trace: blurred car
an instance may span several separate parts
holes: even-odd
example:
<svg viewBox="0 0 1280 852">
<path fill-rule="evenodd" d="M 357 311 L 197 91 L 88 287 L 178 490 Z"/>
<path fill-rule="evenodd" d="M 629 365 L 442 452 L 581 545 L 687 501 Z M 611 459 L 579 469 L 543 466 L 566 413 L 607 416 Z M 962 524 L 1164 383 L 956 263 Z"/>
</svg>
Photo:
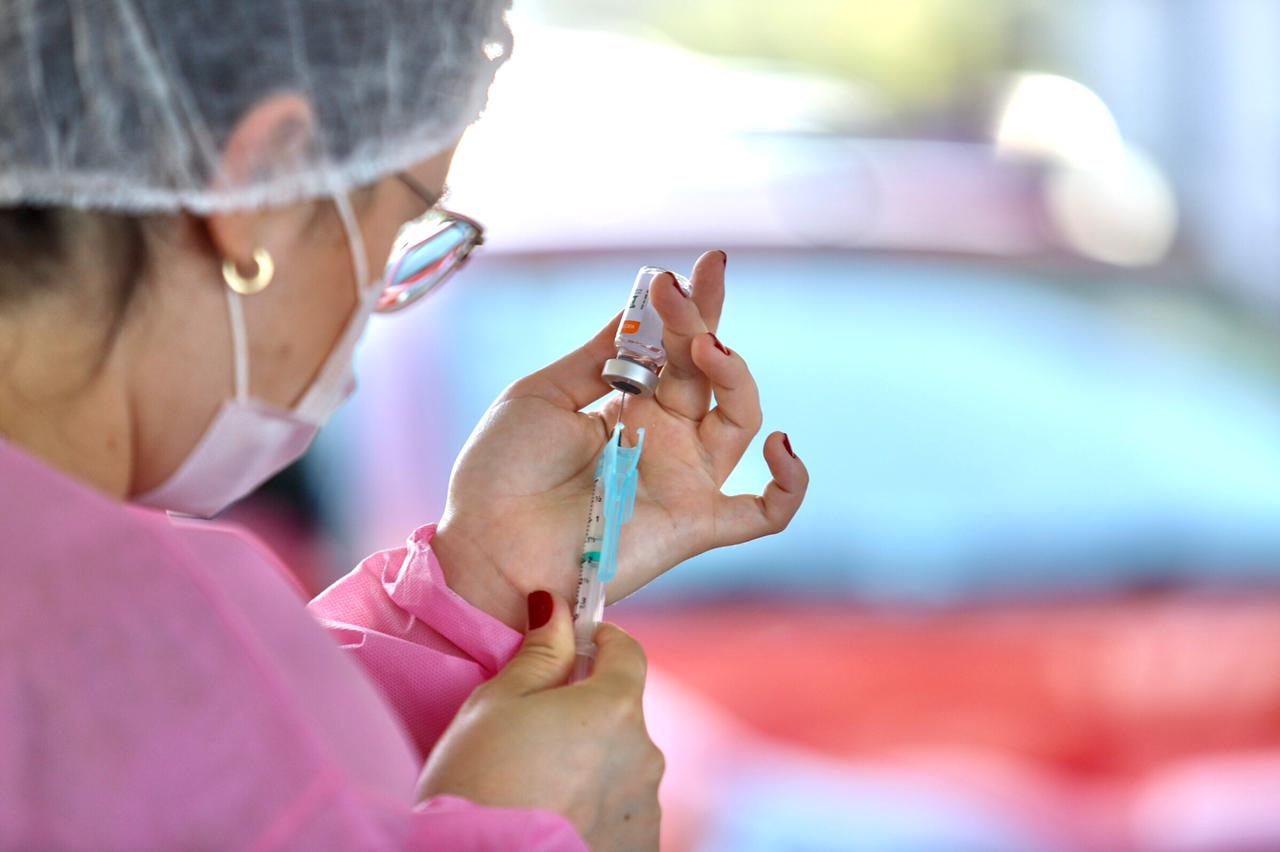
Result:
<svg viewBox="0 0 1280 852">
<path fill-rule="evenodd" d="M 809 501 L 786 535 L 698 557 L 645 590 L 645 600 L 666 602 L 744 594 L 907 603 L 1052 595 L 1189 583 L 1275 586 L 1280 560 L 1280 412 L 1270 375 L 1156 323 L 1165 313 L 1197 309 L 1145 283 L 1089 268 L 1083 274 L 854 252 L 730 247 L 728 299 L 721 337 L 746 356 L 761 387 L 767 430 L 783 428 L 814 473 Z M 417 311 L 378 325 L 360 357 L 361 392 L 320 441 L 316 459 L 326 510 L 352 556 L 397 541 L 409 528 L 440 516 L 450 463 L 487 406 L 507 384 L 583 342 L 615 309 L 637 267 L 648 262 L 688 268 L 694 253 L 658 247 L 611 254 L 565 252 L 478 259 L 456 286 Z M 728 491 L 759 491 L 769 478 L 756 444 L 726 485 Z"/>
</svg>

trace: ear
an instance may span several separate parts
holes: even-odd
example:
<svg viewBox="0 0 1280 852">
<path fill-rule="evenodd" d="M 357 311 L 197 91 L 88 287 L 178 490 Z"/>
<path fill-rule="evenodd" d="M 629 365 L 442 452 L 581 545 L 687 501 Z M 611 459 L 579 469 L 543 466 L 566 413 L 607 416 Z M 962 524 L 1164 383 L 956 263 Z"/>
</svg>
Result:
<svg viewBox="0 0 1280 852">
<path fill-rule="evenodd" d="M 284 93 L 271 96 L 259 102 L 240 119 L 227 141 L 215 186 L 229 187 L 267 180 L 273 175 L 291 171 L 302 163 L 314 147 L 314 117 L 308 102 L 297 93 Z M 233 260 L 242 269 L 253 269 L 252 255 L 257 248 L 265 248 L 276 256 L 303 231 L 312 220 L 317 202 L 304 202 L 292 205 L 209 215 L 206 222 L 213 245 L 223 258 Z"/>
</svg>

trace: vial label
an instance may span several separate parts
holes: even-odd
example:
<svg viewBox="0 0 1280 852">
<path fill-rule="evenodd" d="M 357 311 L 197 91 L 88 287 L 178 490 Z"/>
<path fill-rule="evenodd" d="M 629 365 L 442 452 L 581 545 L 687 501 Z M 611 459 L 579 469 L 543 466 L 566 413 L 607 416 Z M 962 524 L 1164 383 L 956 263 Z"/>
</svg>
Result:
<svg viewBox="0 0 1280 852">
<path fill-rule="evenodd" d="M 662 340 L 664 331 L 662 320 L 652 305 L 650 296 L 652 283 L 656 277 L 668 271 L 657 267 L 644 267 L 638 273 L 615 340 L 618 350 L 618 356 L 635 360 L 656 371 L 665 364 L 666 355 Z M 672 273 L 687 295 L 691 290 L 689 283 L 682 275 Z"/>
</svg>

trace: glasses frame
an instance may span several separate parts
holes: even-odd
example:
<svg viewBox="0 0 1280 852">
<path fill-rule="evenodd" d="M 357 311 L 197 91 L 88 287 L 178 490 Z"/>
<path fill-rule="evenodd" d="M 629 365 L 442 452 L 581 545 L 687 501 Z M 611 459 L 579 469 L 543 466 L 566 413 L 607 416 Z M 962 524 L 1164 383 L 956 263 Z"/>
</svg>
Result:
<svg viewBox="0 0 1280 852">
<path fill-rule="evenodd" d="M 438 237 L 441 231 L 456 224 L 464 226 L 471 234 L 460 248 L 460 252 L 448 267 L 443 270 L 432 284 L 406 299 L 396 301 L 386 306 L 377 306 L 374 313 L 389 314 L 403 310 L 438 289 L 469 261 L 472 254 L 485 243 L 484 226 L 474 219 L 443 207 L 438 196 L 434 196 L 409 175 L 402 172 L 394 176 L 428 205 L 427 211 L 413 221 L 419 221 L 434 213 L 440 218 L 442 227 L 430 236 L 411 244 L 397 247 L 393 250 L 397 256 L 395 262 L 384 271 L 384 289 L 391 287 L 391 282 L 403 261 L 415 251 Z"/>
</svg>

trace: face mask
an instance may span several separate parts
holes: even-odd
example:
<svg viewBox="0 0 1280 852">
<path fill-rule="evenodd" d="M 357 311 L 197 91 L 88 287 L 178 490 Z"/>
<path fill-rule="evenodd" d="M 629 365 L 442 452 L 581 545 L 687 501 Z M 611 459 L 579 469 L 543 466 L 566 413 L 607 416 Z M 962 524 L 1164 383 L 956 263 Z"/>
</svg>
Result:
<svg viewBox="0 0 1280 852">
<path fill-rule="evenodd" d="M 235 398 L 225 401 L 198 443 L 169 479 L 155 489 L 133 499 L 135 503 L 194 516 L 211 517 L 243 497 L 303 455 L 319 430 L 355 390 L 353 359 L 355 347 L 373 311 L 382 288 L 380 281 L 360 291 L 360 284 L 367 281 L 367 267 L 362 239 L 346 197 L 339 195 L 334 198 L 350 244 L 359 297 L 358 307 L 301 400 L 290 410 L 250 398 L 248 349 L 241 296 L 226 289 L 233 347 Z"/>
</svg>

